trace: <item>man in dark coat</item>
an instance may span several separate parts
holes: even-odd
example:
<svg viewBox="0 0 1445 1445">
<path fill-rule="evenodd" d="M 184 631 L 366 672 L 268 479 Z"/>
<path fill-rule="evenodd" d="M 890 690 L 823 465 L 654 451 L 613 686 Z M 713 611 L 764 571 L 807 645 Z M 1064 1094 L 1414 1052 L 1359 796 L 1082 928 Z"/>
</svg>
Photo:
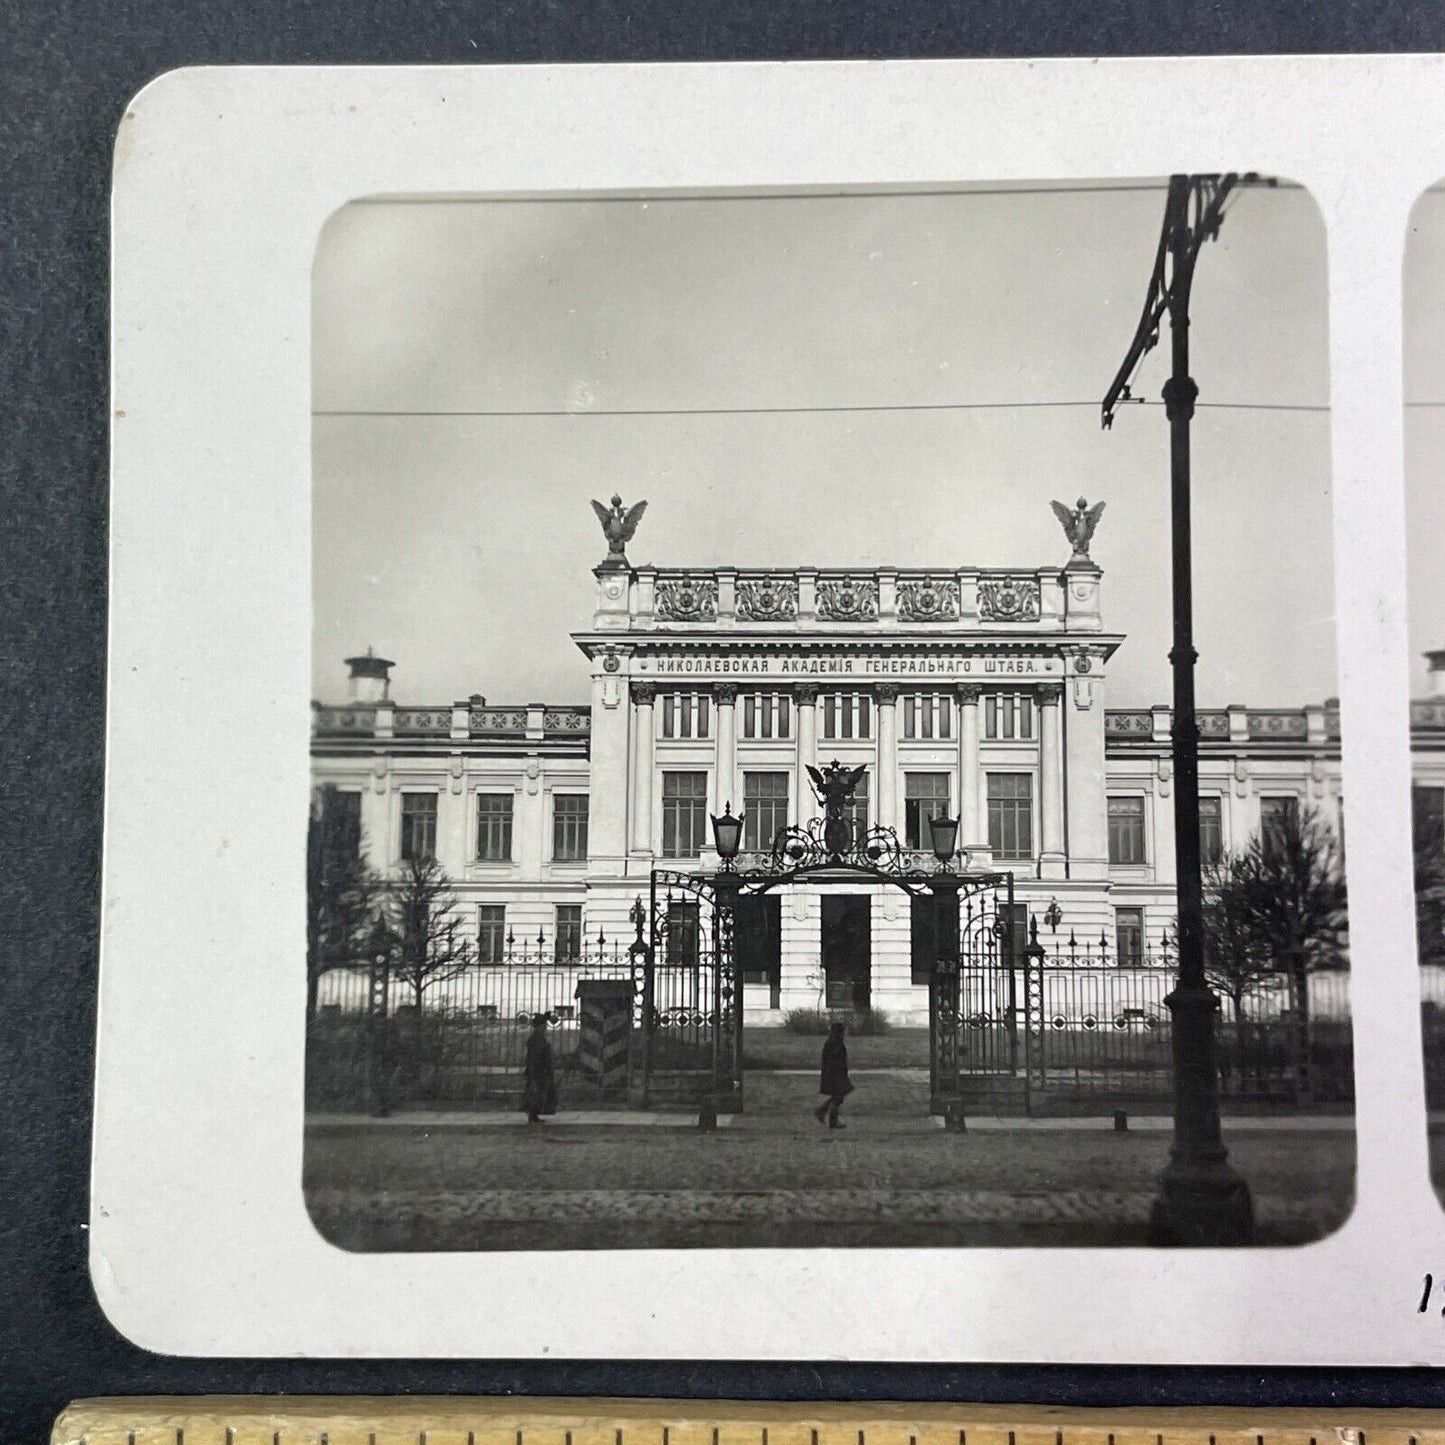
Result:
<svg viewBox="0 0 1445 1445">
<path fill-rule="evenodd" d="M 529 1124 L 541 1124 L 543 1115 L 556 1114 L 558 1102 L 551 1047 L 546 1033 L 547 1017 L 542 1013 L 533 1016 L 532 1029 L 526 1044 L 524 1067 L 524 1104 Z"/>
<path fill-rule="evenodd" d="M 826 1118 L 830 1128 L 839 1129 L 847 1127 L 839 1121 L 839 1108 L 853 1088 L 848 1072 L 848 1056 L 844 1037 L 845 1026 L 842 1021 L 832 1023 L 830 1034 L 823 1047 L 821 1065 L 820 1093 L 827 1097 L 814 1113 L 820 1123 Z"/>
</svg>

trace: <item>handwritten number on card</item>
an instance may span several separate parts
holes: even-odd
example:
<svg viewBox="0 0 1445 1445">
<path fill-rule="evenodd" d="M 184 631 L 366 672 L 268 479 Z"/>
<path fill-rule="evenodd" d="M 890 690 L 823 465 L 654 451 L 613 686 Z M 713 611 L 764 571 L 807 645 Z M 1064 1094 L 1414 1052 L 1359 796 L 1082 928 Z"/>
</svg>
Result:
<svg viewBox="0 0 1445 1445">
<path fill-rule="evenodd" d="M 1418 1307 L 1418 1313 L 1425 1313 L 1429 1306 L 1434 1284 L 1432 1273 L 1426 1273 L 1424 1277 L 1423 1288 Z M 1445 1308 L 1441 1308 L 1442 1317 L 1445 1317 Z"/>
</svg>

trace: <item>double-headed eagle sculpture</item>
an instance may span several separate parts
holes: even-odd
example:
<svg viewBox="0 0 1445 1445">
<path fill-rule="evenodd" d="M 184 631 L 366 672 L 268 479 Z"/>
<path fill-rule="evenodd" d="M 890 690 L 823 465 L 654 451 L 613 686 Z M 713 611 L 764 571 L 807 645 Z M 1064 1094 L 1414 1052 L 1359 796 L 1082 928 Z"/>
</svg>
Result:
<svg viewBox="0 0 1445 1445">
<path fill-rule="evenodd" d="M 1052 509 L 1057 517 L 1073 550 L 1073 560 L 1088 560 L 1090 543 L 1106 505 L 1103 501 L 1090 508 L 1085 498 L 1080 497 L 1074 509 L 1070 510 L 1066 505 L 1058 501 L 1051 502 Z"/>
<path fill-rule="evenodd" d="M 620 495 L 613 494 L 610 508 L 594 499 L 591 503 L 608 543 L 608 555 L 600 565 L 609 568 L 616 568 L 626 566 L 625 546 L 633 537 L 647 505 L 645 500 L 638 502 L 629 509 L 624 509 Z"/>
</svg>

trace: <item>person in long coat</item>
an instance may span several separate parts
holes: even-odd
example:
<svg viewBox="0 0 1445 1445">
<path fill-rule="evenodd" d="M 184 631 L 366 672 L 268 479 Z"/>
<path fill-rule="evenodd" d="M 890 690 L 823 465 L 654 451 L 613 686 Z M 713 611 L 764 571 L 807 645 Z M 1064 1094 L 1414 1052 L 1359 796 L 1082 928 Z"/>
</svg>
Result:
<svg viewBox="0 0 1445 1445">
<path fill-rule="evenodd" d="M 526 1044 L 524 1064 L 524 1105 L 529 1124 L 541 1124 L 542 1116 L 557 1113 L 558 1100 L 551 1045 L 547 1037 L 547 1016 L 538 1013 L 532 1019 L 532 1029 Z"/>
<path fill-rule="evenodd" d="M 839 1121 L 839 1108 L 854 1087 L 849 1077 L 844 1023 L 839 1021 L 832 1024 L 829 1036 L 823 1045 L 819 1093 L 827 1097 L 814 1113 L 820 1123 L 826 1118 L 829 1128 L 838 1129 L 847 1127 Z"/>
</svg>

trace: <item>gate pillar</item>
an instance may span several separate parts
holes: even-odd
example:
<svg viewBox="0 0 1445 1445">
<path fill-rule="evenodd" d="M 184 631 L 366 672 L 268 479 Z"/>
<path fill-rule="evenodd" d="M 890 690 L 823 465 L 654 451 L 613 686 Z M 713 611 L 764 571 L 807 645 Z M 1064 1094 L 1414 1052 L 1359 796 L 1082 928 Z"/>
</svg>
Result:
<svg viewBox="0 0 1445 1445">
<path fill-rule="evenodd" d="M 930 975 L 930 1113 L 947 1116 L 949 1110 L 959 1108 L 959 1029 L 961 1025 L 959 894 L 962 880 L 954 874 L 936 874 L 928 880 L 934 903 L 934 960 Z"/>
</svg>

